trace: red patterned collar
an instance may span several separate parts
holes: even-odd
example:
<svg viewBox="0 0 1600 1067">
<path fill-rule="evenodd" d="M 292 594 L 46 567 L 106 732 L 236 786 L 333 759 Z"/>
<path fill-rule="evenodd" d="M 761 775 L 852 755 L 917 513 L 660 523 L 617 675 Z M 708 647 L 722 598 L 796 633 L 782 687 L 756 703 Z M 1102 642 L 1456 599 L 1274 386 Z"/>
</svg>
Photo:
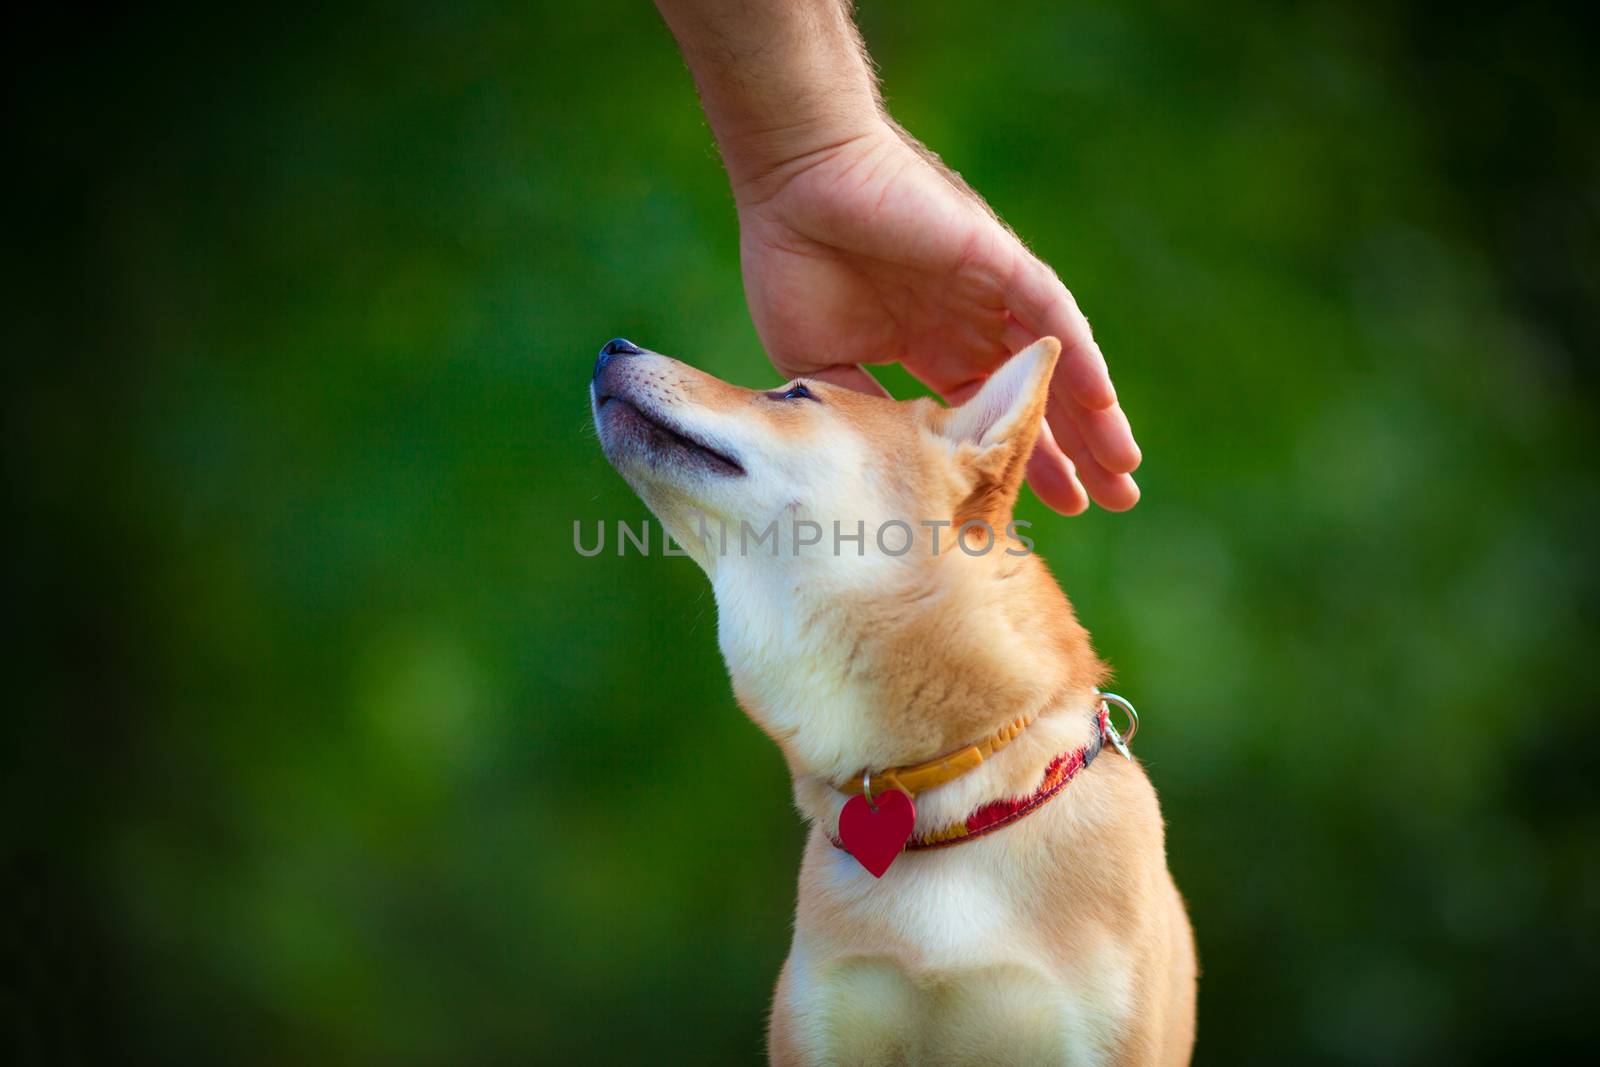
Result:
<svg viewBox="0 0 1600 1067">
<path fill-rule="evenodd" d="M 1038 787 L 1028 796 L 993 801 L 978 808 L 961 820 L 922 834 L 915 834 L 905 841 L 904 850 L 911 851 L 937 849 L 963 843 L 1016 822 L 1040 807 L 1061 791 L 1081 771 L 1091 764 L 1108 742 L 1126 754 L 1122 738 L 1111 725 L 1106 704 L 1102 702 L 1092 717 L 1095 727 L 1092 739 L 1086 745 L 1058 756 L 1046 767 Z M 837 848 L 848 851 L 837 836 L 830 834 L 830 841 Z"/>
</svg>

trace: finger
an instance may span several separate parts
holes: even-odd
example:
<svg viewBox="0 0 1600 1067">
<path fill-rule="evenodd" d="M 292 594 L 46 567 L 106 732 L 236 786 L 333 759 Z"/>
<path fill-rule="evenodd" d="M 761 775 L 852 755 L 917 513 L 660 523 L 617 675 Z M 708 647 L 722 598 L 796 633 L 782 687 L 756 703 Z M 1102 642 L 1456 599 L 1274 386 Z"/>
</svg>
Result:
<svg viewBox="0 0 1600 1067">
<path fill-rule="evenodd" d="M 963 404 L 982 387 L 986 379 L 982 378 L 975 378 L 955 386 L 945 391 L 941 395 L 948 406 L 954 407 Z"/>
<path fill-rule="evenodd" d="M 1107 408 L 1117 401 L 1103 354 L 1093 338 L 1090 327 L 1071 294 L 1050 269 L 1023 249 L 1019 249 L 1023 259 L 1010 295 L 1013 311 L 1024 326 L 1039 336 L 1055 335 L 1062 343 L 1062 353 L 1056 369 L 1056 379 L 1063 379 L 1072 397 L 1085 408 L 1096 410 Z"/>
<path fill-rule="evenodd" d="M 1133 435 L 1126 416 L 1118 403 L 1101 410 L 1086 409 L 1069 403 L 1068 411 L 1080 435 L 1097 461 L 1108 471 L 1115 473 L 1128 473 L 1136 470 L 1143 457 Z"/>
<path fill-rule="evenodd" d="M 888 398 L 890 394 L 865 368 L 857 365 L 836 365 L 823 368 L 805 376 L 843 386 L 858 392 Z"/>
<path fill-rule="evenodd" d="M 1102 466 L 1085 444 L 1068 413 L 1064 411 L 1060 399 L 1053 396 L 1047 408 L 1050 428 L 1062 450 L 1073 460 L 1080 481 L 1097 504 L 1110 511 L 1124 511 L 1134 507 L 1140 495 L 1139 488 L 1129 474 L 1113 472 Z"/>
<path fill-rule="evenodd" d="M 1038 335 L 1031 331 L 1013 316 L 1009 316 L 1002 335 L 1002 341 L 1008 355 L 1016 354 L 1026 348 L 1039 339 Z"/>
<path fill-rule="evenodd" d="M 1069 516 L 1080 514 L 1088 508 L 1089 498 L 1074 471 L 1073 464 L 1056 443 L 1047 424 L 1042 424 L 1039 436 L 1027 465 L 1027 481 L 1041 501 L 1054 510 Z"/>
</svg>

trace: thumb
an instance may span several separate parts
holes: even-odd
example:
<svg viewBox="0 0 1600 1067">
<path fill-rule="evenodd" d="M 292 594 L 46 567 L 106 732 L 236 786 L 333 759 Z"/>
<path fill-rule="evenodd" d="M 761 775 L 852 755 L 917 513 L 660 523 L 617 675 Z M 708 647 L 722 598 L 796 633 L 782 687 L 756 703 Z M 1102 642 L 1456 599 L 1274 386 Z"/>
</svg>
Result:
<svg viewBox="0 0 1600 1067">
<path fill-rule="evenodd" d="M 871 395 L 890 398 L 888 391 L 861 365 L 834 365 L 822 368 L 806 376 L 846 387 L 855 391 Z"/>
</svg>

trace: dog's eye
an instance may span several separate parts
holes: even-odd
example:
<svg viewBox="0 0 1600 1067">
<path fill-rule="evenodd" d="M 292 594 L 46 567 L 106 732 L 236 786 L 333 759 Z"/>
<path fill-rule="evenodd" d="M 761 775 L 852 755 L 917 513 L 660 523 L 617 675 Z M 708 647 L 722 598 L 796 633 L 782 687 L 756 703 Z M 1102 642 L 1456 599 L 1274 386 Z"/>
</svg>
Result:
<svg viewBox="0 0 1600 1067">
<path fill-rule="evenodd" d="M 784 400 L 810 399 L 815 401 L 819 399 L 802 383 L 797 383 L 782 392 L 773 392 L 767 394 L 770 398 Z"/>
</svg>

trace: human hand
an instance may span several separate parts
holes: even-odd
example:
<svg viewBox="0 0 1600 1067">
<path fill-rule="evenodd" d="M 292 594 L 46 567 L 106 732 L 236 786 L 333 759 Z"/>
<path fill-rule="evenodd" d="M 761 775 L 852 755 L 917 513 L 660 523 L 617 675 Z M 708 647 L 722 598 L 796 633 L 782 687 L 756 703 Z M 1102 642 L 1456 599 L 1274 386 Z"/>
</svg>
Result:
<svg viewBox="0 0 1600 1067">
<path fill-rule="evenodd" d="M 959 180 L 922 152 L 886 120 L 848 138 L 735 180 L 745 290 L 756 328 L 775 366 L 786 376 L 813 376 L 868 392 L 884 392 L 861 365 L 897 361 L 951 404 L 965 400 L 1007 357 L 1042 336 L 1055 335 L 1064 346 L 1051 387 L 1045 429 L 1028 466 L 1028 482 L 1047 505 L 1066 514 L 1081 513 L 1092 499 L 1107 510 L 1124 511 L 1138 502 L 1139 489 L 1130 475 L 1142 458 L 1087 322 L 1066 287 Z"/>
</svg>

